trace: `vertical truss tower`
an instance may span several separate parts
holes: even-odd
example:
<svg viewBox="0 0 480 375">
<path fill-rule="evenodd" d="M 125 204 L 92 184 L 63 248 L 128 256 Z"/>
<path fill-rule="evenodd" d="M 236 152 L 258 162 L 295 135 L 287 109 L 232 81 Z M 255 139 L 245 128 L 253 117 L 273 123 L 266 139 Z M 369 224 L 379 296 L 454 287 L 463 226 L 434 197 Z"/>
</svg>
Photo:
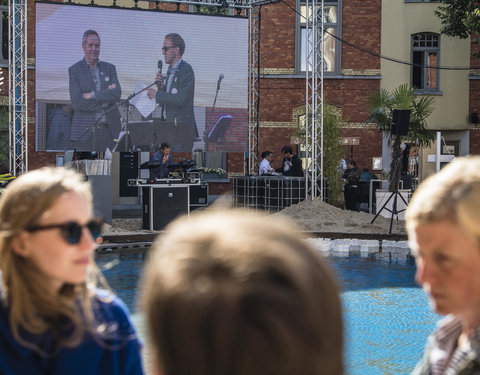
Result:
<svg viewBox="0 0 480 375">
<path fill-rule="evenodd" d="M 261 5 L 257 6 L 252 6 L 249 11 L 249 57 L 248 61 L 249 65 L 249 90 L 248 101 L 249 105 L 248 128 L 248 174 L 255 174 L 258 167 L 258 157 L 259 121 L 260 102 L 259 98 L 260 82 L 260 33 Z"/>
<path fill-rule="evenodd" d="M 27 171 L 28 167 L 28 125 L 27 70 L 27 0 L 9 0 L 8 6 L 9 32 L 9 168 L 11 173 L 15 175 L 22 174 Z"/>
<path fill-rule="evenodd" d="M 306 140 L 305 144 L 307 168 L 306 169 L 306 198 L 312 200 L 318 198 L 324 199 L 323 188 L 323 77 L 324 70 L 323 57 L 323 0 L 306 0 L 306 93 Z"/>
</svg>

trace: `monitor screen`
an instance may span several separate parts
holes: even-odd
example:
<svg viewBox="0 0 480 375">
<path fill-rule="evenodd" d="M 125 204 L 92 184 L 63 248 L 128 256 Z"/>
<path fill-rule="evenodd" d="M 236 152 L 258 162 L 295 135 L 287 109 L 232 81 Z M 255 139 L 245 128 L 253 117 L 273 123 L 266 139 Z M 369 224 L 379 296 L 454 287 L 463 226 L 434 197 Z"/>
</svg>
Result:
<svg viewBox="0 0 480 375">
<path fill-rule="evenodd" d="M 248 146 L 248 19 L 244 17 L 219 16 L 140 9 L 134 9 L 36 2 L 36 150 L 41 151 L 50 150 L 105 151 L 107 147 L 112 151 L 148 151 L 162 142 L 169 142 L 173 151 L 245 152 Z M 220 114 L 230 116 L 232 120 L 223 130 L 223 136 L 209 139 L 208 135 Z M 161 78 L 157 80 L 157 73 L 161 73 Z"/>
</svg>

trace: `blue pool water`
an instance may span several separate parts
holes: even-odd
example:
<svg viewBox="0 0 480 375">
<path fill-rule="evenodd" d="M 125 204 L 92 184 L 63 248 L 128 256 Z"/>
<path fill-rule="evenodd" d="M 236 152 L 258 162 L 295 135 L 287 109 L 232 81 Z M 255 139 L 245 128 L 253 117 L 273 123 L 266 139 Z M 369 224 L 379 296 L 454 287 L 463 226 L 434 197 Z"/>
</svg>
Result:
<svg viewBox="0 0 480 375">
<path fill-rule="evenodd" d="M 430 311 L 427 299 L 422 290 L 417 287 L 414 282 L 415 265 L 412 259 L 381 254 L 377 253 L 365 258 L 359 256 L 339 257 L 332 256 L 327 258 L 337 275 L 341 286 L 344 311 L 346 351 L 345 356 L 347 375 L 409 374 L 421 356 L 426 339 L 439 317 Z M 96 260 L 112 288 L 128 305 L 141 334 L 144 334 L 144 326 L 136 307 L 138 281 L 144 265 L 145 253 L 137 252 L 124 254 L 98 254 Z"/>
</svg>

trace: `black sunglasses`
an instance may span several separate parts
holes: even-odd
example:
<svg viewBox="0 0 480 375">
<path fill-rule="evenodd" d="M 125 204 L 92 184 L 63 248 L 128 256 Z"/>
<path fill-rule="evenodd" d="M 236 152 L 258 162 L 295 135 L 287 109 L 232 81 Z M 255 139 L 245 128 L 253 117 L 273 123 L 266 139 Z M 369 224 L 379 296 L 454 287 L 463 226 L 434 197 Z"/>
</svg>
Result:
<svg viewBox="0 0 480 375">
<path fill-rule="evenodd" d="M 162 46 L 162 51 L 165 52 L 172 48 L 178 47 L 176 46 L 164 46 L 163 48 Z"/>
<path fill-rule="evenodd" d="M 57 228 L 61 230 L 61 233 L 66 242 L 73 245 L 79 242 L 82 234 L 82 230 L 85 226 L 89 230 L 94 240 L 98 239 L 101 234 L 103 224 L 103 220 L 99 219 L 95 219 L 90 221 L 84 225 L 80 225 L 75 222 L 70 222 L 62 224 L 58 224 L 46 225 L 42 226 L 40 225 L 27 228 L 25 230 L 29 232 L 34 232 L 44 230 L 54 229 Z"/>
</svg>

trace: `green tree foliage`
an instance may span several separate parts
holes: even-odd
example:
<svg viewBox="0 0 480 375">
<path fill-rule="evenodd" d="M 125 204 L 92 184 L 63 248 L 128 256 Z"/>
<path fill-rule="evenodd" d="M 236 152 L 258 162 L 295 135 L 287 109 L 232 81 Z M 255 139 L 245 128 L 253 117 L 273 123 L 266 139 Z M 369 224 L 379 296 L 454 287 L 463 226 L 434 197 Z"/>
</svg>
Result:
<svg viewBox="0 0 480 375">
<path fill-rule="evenodd" d="M 440 18 L 442 25 L 441 33 L 450 36 L 455 37 L 466 38 L 474 33 L 480 33 L 480 6 L 479 1 L 465 0 L 443 0 L 442 3 L 434 13 Z"/>
<path fill-rule="evenodd" d="M 334 106 L 324 103 L 324 123 L 323 136 L 324 140 L 323 167 L 324 167 L 323 174 L 327 182 L 328 194 L 328 203 L 334 205 L 338 204 L 341 195 L 342 183 L 341 179 L 342 173 L 339 164 L 342 154 L 340 143 L 338 127 L 341 120 L 339 112 Z M 301 120 L 297 134 L 301 139 L 305 140 L 305 116 Z M 318 149 L 320 149 L 320 140 L 318 140 Z"/>
<path fill-rule="evenodd" d="M 342 150 L 340 144 L 339 132 L 338 128 L 341 121 L 339 113 L 334 106 L 324 104 L 324 150 L 324 176 L 327 180 L 328 192 L 328 203 L 335 205 L 339 202 L 342 190 L 342 180 L 341 182 L 342 172 L 339 164 L 342 154 Z"/>
<path fill-rule="evenodd" d="M 403 84 L 391 92 L 383 89 L 374 92 L 368 99 L 370 109 L 369 112 L 370 115 L 368 121 L 374 122 L 377 128 L 382 131 L 386 131 L 391 137 L 392 133 L 392 118 L 394 109 L 407 109 L 411 110 L 408 136 L 406 137 L 416 141 L 419 146 L 428 146 L 434 141 L 435 137 L 434 133 L 427 128 L 426 120 L 434 110 L 435 98 L 424 96 L 420 97 L 415 94 L 415 89 L 407 84 Z"/>
<path fill-rule="evenodd" d="M 213 15 L 228 15 L 228 8 L 224 7 L 213 6 L 203 5 L 195 5 L 195 12 L 198 13 Z"/>
<path fill-rule="evenodd" d="M 9 157 L 8 122 L 8 108 L 5 106 L 0 106 L 0 173 L 4 173 L 8 172 Z"/>
</svg>

